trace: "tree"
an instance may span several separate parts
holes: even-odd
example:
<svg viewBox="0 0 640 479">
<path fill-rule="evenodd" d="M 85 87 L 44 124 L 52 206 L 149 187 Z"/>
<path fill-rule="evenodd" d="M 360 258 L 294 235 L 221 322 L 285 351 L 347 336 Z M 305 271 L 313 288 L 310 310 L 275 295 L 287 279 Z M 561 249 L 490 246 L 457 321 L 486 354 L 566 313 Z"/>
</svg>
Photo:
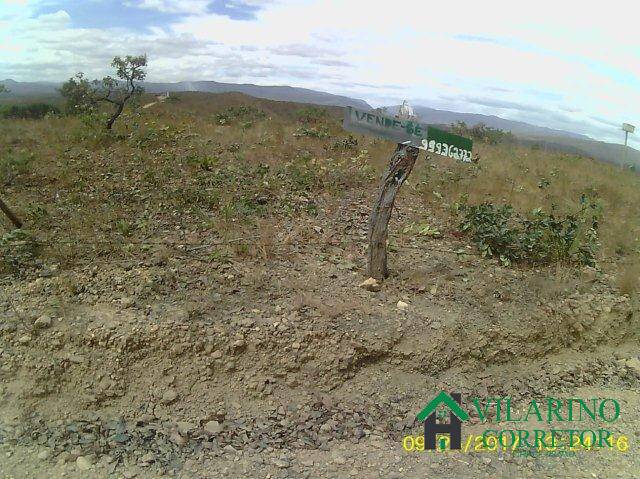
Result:
<svg viewBox="0 0 640 479">
<path fill-rule="evenodd" d="M 0 94 L 4 93 L 8 93 L 11 91 L 9 90 L 8 90 L 4 84 L 0 84 Z"/>
<path fill-rule="evenodd" d="M 101 103 L 108 103 L 114 105 L 114 110 L 107 120 L 105 125 L 107 130 L 111 130 L 114 123 L 121 114 L 127 102 L 143 93 L 143 88 L 138 84 L 145 79 L 146 73 L 144 69 L 147 65 L 147 58 L 145 54 L 141 56 L 127 56 L 123 58 L 116 56 L 110 65 L 116 70 L 116 78 L 109 76 L 105 77 L 101 80 L 88 81 L 81 72 L 64 83 L 60 91 L 67 104 L 67 111 L 71 113 L 78 113 L 86 111 L 93 111 Z"/>
</svg>

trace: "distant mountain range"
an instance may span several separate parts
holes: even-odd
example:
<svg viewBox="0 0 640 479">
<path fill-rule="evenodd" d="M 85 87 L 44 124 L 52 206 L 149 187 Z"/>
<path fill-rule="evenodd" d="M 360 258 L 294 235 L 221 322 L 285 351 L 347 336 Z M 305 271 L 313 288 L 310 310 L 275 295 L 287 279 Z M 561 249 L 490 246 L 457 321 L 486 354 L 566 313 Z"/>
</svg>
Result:
<svg viewBox="0 0 640 479">
<path fill-rule="evenodd" d="M 371 109 L 370 105 L 364 101 L 343 96 L 302 88 L 286 86 L 264 86 L 249 84 L 241 84 L 221 83 L 213 81 L 191 81 L 187 82 L 167 83 L 157 83 L 147 82 L 143 84 L 146 92 L 151 93 L 174 92 L 185 92 L 190 91 L 216 93 L 238 92 L 255 97 L 264 99 L 332 106 L 352 106 L 363 109 Z M 18 82 L 11 80 L 0 81 L 10 90 L 9 96 L 46 96 L 57 95 L 61 84 L 50 82 Z"/>
<path fill-rule="evenodd" d="M 286 86 L 264 86 L 249 84 L 241 84 L 221 83 L 213 81 L 196 81 L 192 82 L 164 83 L 144 83 L 145 91 L 152 93 L 193 91 L 214 93 L 237 92 L 259 98 L 274 100 L 335 106 L 352 106 L 365 109 L 371 109 L 370 105 L 364 101 L 343 96 L 302 88 Z"/>
<path fill-rule="evenodd" d="M 500 129 L 506 131 L 511 131 L 514 135 L 523 136 L 539 135 L 542 136 L 566 136 L 574 138 L 590 139 L 586 136 L 565 131 L 532 125 L 524 122 L 509 120 L 492 115 L 488 115 L 468 113 L 460 113 L 421 106 L 415 106 L 414 110 L 424 123 L 452 124 L 462 120 L 468 125 L 473 126 L 480 123 L 484 123 L 488 127 Z M 398 107 L 390 107 L 390 111 L 397 110 Z"/>
<path fill-rule="evenodd" d="M 60 83 L 48 82 L 17 82 L 8 78 L 7 80 L 0 81 L 9 91 L 8 97 L 31 96 L 46 96 L 57 95 L 59 94 L 57 90 L 61 85 Z"/>
<path fill-rule="evenodd" d="M 546 149 L 584 155 L 608 162 L 619 164 L 631 164 L 640 169 L 640 151 L 630 148 L 625 151 L 622 145 L 596 141 L 586 136 L 565 131 L 532 125 L 524 122 L 509 120 L 491 115 L 463 113 L 435 109 L 424 106 L 415 106 L 414 110 L 423 122 L 432 124 L 449 125 L 463 120 L 467 125 L 472 126 L 482 123 L 490 127 L 512 132 L 521 143 L 538 146 Z M 150 82 L 143 84 L 148 93 L 197 91 L 214 93 L 237 92 L 263 99 L 342 107 L 351 106 L 365 110 L 371 109 L 370 105 L 363 100 L 302 88 L 286 86 L 264 86 L 249 84 L 234 84 L 211 81 L 176 82 L 172 83 L 156 83 Z M 62 84 L 53 82 L 18 82 L 11 80 L 0 81 L 11 91 L 4 97 L 19 98 L 24 101 L 25 97 L 54 97 L 59 95 L 58 90 Z M 389 112 L 397 112 L 397 106 L 388 107 Z"/>
</svg>

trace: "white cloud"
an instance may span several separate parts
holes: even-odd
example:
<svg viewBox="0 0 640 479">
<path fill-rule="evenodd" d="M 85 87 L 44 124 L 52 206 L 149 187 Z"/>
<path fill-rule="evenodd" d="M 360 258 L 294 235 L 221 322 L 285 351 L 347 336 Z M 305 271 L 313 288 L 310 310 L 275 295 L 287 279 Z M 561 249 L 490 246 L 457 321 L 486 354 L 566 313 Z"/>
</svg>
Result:
<svg viewBox="0 0 640 479">
<path fill-rule="evenodd" d="M 255 21 L 236 21 L 220 13 L 207 13 L 208 0 L 127 0 L 129 4 L 155 12 L 176 14 L 171 23 L 142 32 L 73 28 L 65 11 L 28 19 L 34 5 L 9 7 L 10 27 L 0 32 L 3 58 L 0 62 L 0 78 L 21 75 L 21 79 L 63 79 L 78 69 L 99 74 L 106 66 L 105 59 L 116 54 L 144 51 L 150 54 L 150 80 L 206 79 L 271 84 L 290 84 L 364 98 L 375 104 L 398 102 L 404 98 L 418 99 L 431 106 L 494 114 L 591 133 L 602 139 L 618 141 L 621 136 L 614 126 L 623 121 L 640 124 L 640 52 L 640 32 L 636 29 L 638 7 L 605 8 L 581 2 L 541 0 L 525 10 L 520 3 L 487 0 L 483 2 L 425 2 L 421 0 L 406 0 L 401 4 L 355 0 L 323 0 L 231 1 L 226 3 L 234 8 L 242 5 L 258 6 Z M 536 110 L 525 111 L 514 106 L 523 104 Z M 0 19 L 7 20 L 4 11 L 0 10 Z M 482 99 L 483 104 L 468 99 Z"/>
</svg>

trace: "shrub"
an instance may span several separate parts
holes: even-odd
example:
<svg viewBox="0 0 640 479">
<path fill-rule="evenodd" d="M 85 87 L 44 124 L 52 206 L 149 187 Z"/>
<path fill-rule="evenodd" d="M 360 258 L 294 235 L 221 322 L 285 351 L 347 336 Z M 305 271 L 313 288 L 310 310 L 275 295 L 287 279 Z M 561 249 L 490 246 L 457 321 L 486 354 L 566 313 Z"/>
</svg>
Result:
<svg viewBox="0 0 640 479">
<path fill-rule="evenodd" d="M 215 115 L 214 119 L 217 124 L 222 125 L 228 125 L 241 122 L 243 129 L 247 129 L 253 127 L 253 121 L 261 120 L 267 117 L 265 112 L 257 108 L 249 106 L 241 106 L 237 107 L 230 107 L 223 111 Z"/>
<path fill-rule="evenodd" d="M 465 122 L 461 121 L 451 125 L 451 132 L 464 136 L 473 138 L 475 140 L 493 145 L 504 142 L 514 142 L 514 137 L 512 133 L 508 131 L 506 132 L 500 129 L 489 127 L 482 123 L 477 124 L 470 128 Z"/>
<path fill-rule="evenodd" d="M 15 273 L 22 273 L 27 268 L 34 266 L 38 254 L 39 246 L 35 239 L 28 231 L 20 229 L 15 229 L 0 235 L 0 270 L 4 272 Z"/>
<path fill-rule="evenodd" d="M 327 111 L 324 109 L 312 106 L 308 106 L 300 109 L 296 112 L 297 120 L 303 123 L 316 123 L 326 118 L 327 116 Z"/>
<path fill-rule="evenodd" d="M 328 132 L 326 128 L 318 128 L 302 126 L 296 130 L 296 132 L 292 135 L 295 137 L 302 137 L 307 136 L 305 137 L 320 138 L 326 138 L 329 136 Z"/>
<path fill-rule="evenodd" d="M 29 171 L 29 165 L 34 157 L 34 153 L 18 152 L 10 152 L 0 156 L 0 185 L 11 185 L 15 180 L 18 175 L 26 173 Z"/>
<path fill-rule="evenodd" d="M 581 207 L 577 212 L 563 216 L 553 213 L 546 213 L 539 208 L 533 211 L 528 218 L 515 213 L 511 205 L 498 206 L 489 202 L 473 206 L 461 205 L 458 210 L 464 215 L 460 226 L 462 230 L 470 234 L 474 243 L 485 257 L 498 257 L 503 264 L 508 265 L 514 262 L 534 264 L 547 264 L 557 262 L 570 262 L 593 266 L 598 245 L 597 231 L 600 214 L 600 206 L 583 196 L 581 200 Z"/>
<path fill-rule="evenodd" d="M 13 105 L 7 108 L 3 112 L 3 117 L 10 119 L 41 119 L 48 115 L 60 115 L 60 109 L 53 105 L 45 103 L 31 103 L 33 104 Z"/>
<path fill-rule="evenodd" d="M 331 147 L 331 149 L 336 150 L 350 150 L 357 149 L 358 145 L 358 140 L 354 136 L 350 135 L 346 138 L 336 140 Z"/>
</svg>

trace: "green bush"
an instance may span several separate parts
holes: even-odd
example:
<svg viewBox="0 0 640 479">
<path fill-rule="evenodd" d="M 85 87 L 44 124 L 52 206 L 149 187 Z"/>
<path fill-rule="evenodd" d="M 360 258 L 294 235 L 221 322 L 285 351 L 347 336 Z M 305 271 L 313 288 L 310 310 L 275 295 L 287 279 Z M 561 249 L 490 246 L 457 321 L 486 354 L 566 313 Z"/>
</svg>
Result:
<svg viewBox="0 0 640 479">
<path fill-rule="evenodd" d="M 228 125 L 241 122 L 243 129 L 247 129 L 253 127 L 253 121 L 261 120 L 266 118 L 266 113 L 260 109 L 250 106 L 241 106 L 237 107 L 230 107 L 223 111 L 215 115 L 214 119 L 217 124 L 222 125 Z"/>
<path fill-rule="evenodd" d="M 593 266 L 598 246 L 597 230 L 601 213 L 599 205 L 583 196 L 580 208 L 576 213 L 565 215 L 558 215 L 553 212 L 547 214 L 540 208 L 536 209 L 527 217 L 515 213 L 511 205 L 498 206 L 491 203 L 484 203 L 477 205 L 461 205 L 458 210 L 464 216 L 459 228 L 471 235 L 473 241 L 485 257 L 498 257 L 504 265 L 509 265 L 514 262 L 533 264 L 546 264 L 558 262 L 576 263 Z"/>
<path fill-rule="evenodd" d="M 34 104 L 12 105 L 8 107 L 2 112 L 2 117 L 10 119 L 41 119 L 48 115 L 60 115 L 60 109 L 53 105 L 45 103 L 32 103 Z"/>
<path fill-rule="evenodd" d="M 34 157 L 34 153 L 28 153 L 21 151 L 16 151 L 12 152 L 8 152 L 1 156 L 0 157 L 0 185 L 11 185 L 15 180 L 18 175 L 27 173 L 29 170 L 29 165 L 32 161 Z"/>
<path fill-rule="evenodd" d="M 38 255 L 39 246 L 34 237 L 28 231 L 20 229 L 15 229 L 0 235 L 0 271 L 11 273 L 23 273 L 25 269 L 34 266 Z"/>
<path fill-rule="evenodd" d="M 329 134 L 326 128 L 318 128 L 302 126 L 296 130 L 296 132 L 292 135 L 295 137 L 302 137 L 307 136 L 305 137 L 320 138 L 328 138 Z"/>
<path fill-rule="evenodd" d="M 331 147 L 331 149 L 336 150 L 352 150 L 357 149 L 358 145 L 358 140 L 352 135 L 350 135 L 346 138 L 336 140 Z"/>
<path fill-rule="evenodd" d="M 327 118 L 327 111 L 324 109 L 312 106 L 308 106 L 300 109 L 296 112 L 297 120 L 303 123 L 316 123 Z"/>
<path fill-rule="evenodd" d="M 478 141 L 494 145 L 505 142 L 512 142 L 516 139 L 511 132 L 489 127 L 482 123 L 477 124 L 470 128 L 465 122 L 460 121 L 451 125 L 451 131 L 456 134 L 474 139 Z"/>
</svg>

